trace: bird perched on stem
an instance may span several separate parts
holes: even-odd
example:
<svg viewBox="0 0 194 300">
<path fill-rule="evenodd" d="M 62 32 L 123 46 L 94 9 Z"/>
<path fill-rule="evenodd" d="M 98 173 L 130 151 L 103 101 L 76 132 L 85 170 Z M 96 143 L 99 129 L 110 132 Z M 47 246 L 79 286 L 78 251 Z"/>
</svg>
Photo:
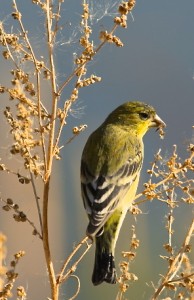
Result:
<svg viewBox="0 0 194 300">
<path fill-rule="evenodd" d="M 87 228 L 87 234 L 90 238 L 95 239 L 96 245 L 95 261 L 92 279 L 94 285 L 100 284 L 104 281 L 112 284 L 116 283 L 116 272 L 114 258 L 115 247 L 121 226 L 128 210 L 135 196 L 138 184 L 144 156 L 144 147 L 142 139 L 145 133 L 152 127 L 160 128 L 165 127 L 165 123 L 161 120 L 152 106 L 139 102 L 127 102 L 115 109 L 106 119 L 103 124 L 92 133 L 88 139 L 83 151 L 81 163 L 81 184 L 82 196 L 85 208 L 89 218 L 89 224 Z"/>
</svg>

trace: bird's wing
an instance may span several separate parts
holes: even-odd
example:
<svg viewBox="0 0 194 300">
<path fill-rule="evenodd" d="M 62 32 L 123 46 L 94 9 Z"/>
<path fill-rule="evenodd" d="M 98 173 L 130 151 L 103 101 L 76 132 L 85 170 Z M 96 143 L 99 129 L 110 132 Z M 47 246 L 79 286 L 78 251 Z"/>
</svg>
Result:
<svg viewBox="0 0 194 300">
<path fill-rule="evenodd" d="M 96 177 L 91 174 L 86 164 L 82 161 L 81 168 L 81 185 L 82 195 L 84 203 L 85 208 L 89 216 L 90 222 L 88 226 L 88 235 L 95 235 L 99 231 L 115 208 L 116 208 L 119 202 L 125 195 L 128 190 L 137 177 L 141 168 L 142 162 L 142 157 L 140 152 L 135 159 L 128 159 L 122 167 L 110 176 L 106 176 L 100 175 Z"/>
</svg>

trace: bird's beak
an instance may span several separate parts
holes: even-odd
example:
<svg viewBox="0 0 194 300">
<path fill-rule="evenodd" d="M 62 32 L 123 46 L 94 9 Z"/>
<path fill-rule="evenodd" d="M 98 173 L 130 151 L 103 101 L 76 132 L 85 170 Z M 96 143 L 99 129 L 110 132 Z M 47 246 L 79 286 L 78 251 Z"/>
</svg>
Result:
<svg viewBox="0 0 194 300">
<path fill-rule="evenodd" d="M 153 127 L 162 128 L 166 127 L 166 125 L 160 117 L 156 114 L 153 118 L 152 123 L 151 121 L 151 126 L 149 127 Z"/>
</svg>

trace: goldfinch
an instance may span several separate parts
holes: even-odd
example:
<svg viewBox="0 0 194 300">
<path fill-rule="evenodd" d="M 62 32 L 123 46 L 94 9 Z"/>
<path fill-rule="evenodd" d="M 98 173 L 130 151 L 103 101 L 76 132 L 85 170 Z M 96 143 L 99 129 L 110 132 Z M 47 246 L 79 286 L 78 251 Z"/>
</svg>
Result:
<svg viewBox="0 0 194 300">
<path fill-rule="evenodd" d="M 138 184 L 144 156 L 144 150 L 143 137 L 150 127 L 156 127 L 158 128 L 165 127 L 165 123 L 160 119 L 153 107 L 141 102 L 135 101 L 133 102 L 127 102 L 121 105 L 112 112 L 106 119 L 101 126 L 94 131 L 88 139 L 84 148 L 81 161 L 81 189 L 84 206 L 89 218 L 89 223 L 87 229 L 87 235 L 96 242 L 95 263 L 92 277 L 92 281 L 94 285 L 100 284 L 104 281 L 112 284 L 116 283 L 117 279 L 114 257 L 115 248 L 120 229 L 126 214 L 135 196 Z"/>
</svg>

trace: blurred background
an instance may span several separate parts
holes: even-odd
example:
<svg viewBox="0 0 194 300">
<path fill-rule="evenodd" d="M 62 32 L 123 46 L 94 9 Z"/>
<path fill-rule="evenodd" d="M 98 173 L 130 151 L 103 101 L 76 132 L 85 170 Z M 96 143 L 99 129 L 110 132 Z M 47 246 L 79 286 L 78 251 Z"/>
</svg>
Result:
<svg viewBox="0 0 194 300">
<path fill-rule="evenodd" d="M 190 0 L 184 2 L 180 0 L 163 1 L 149 0 L 138 0 L 132 15 L 128 17 L 128 29 L 117 29 L 116 35 L 120 37 L 124 44 L 124 48 L 118 48 L 113 45 L 106 45 L 89 65 L 88 73 L 103 77 L 101 82 L 81 90 L 79 100 L 73 108 L 63 133 L 61 145 L 65 144 L 72 135 L 72 127 L 87 124 L 88 128 L 72 142 L 64 147 L 61 153 L 62 160 L 55 163 L 52 181 L 50 204 L 50 238 L 56 271 L 59 271 L 62 263 L 75 245 L 84 237 L 87 224 L 87 218 L 82 204 L 79 175 L 80 159 L 83 147 L 90 133 L 103 122 L 105 118 L 115 107 L 128 100 L 138 100 L 149 103 L 155 107 L 159 115 L 167 124 L 165 139 L 161 140 L 153 129 L 145 138 L 145 158 L 139 188 L 140 192 L 148 177 L 146 172 L 157 150 L 161 147 L 164 158 L 168 158 L 172 152 L 174 143 L 178 145 L 178 152 L 182 158 L 186 157 L 187 144 L 194 141 L 192 128 L 194 121 L 194 2 Z M 162 245 L 167 243 L 168 235 L 165 228 L 167 207 L 156 201 L 140 206 L 144 213 L 134 218 L 130 214 L 127 216 L 118 241 L 116 253 L 117 266 L 121 258 L 121 250 L 129 251 L 131 232 L 131 226 L 136 225 L 137 238 L 140 239 L 140 246 L 137 251 L 137 257 L 131 266 L 131 272 L 135 273 L 139 280 L 131 284 L 126 294 L 126 298 L 131 300 L 149 299 L 153 292 L 152 282 L 156 285 L 160 278 L 159 274 L 164 274 L 167 269 L 167 263 L 161 259 L 159 255 L 167 255 Z M 7 237 L 7 257 L 5 262 L 8 267 L 13 254 L 19 250 L 26 250 L 26 255 L 18 266 L 19 278 L 17 283 L 25 287 L 29 300 L 49 298 L 48 279 L 40 240 L 31 234 L 31 228 L 26 224 L 16 223 L 8 212 L 0 211 L 0 229 Z M 61 23 L 62 28 L 56 46 L 56 59 L 58 83 L 62 83 L 74 68 L 73 59 L 80 51 L 79 43 L 80 29 L 81 0 L 67 0 L 63 3 Z M 47 51 L 44 32 L 44 16 L 37 6 L 28 1 L 18 0 L 18 5 L 35 52 L 38 58 L 44 57 L 47 62 Z M 18 180 L 13 175 L 0 173 L 0 195 L 3 199 L 12 198 L 34 223 L 38 224 L 37 214 L 31 186 L 18 184 Z M 94 257 L 94 246 L 80 264 L 76 272 L 81 282 L 81 290 L 77 299 L 115 299 L 119 287 L 103 284 L 94 288 L 91 282 Z M 90 20 L 93 31 L 92 35 L 95 45 L 99 43 L 98 39 L 99 31 L 112 28 L 112 22 L 119 1 L 93 0 L 90 5 L 92 14 Z M 9 101 L 4 93 L 1 97 L 0 107 L 1 111 L 1 123 L 0 132 L 1 136 L 0 155 L 2 162 L 17 171 L 23 170 L 20 158 L 11 157 L 9 150 L 11 143 L 9 130 L 2 112 Z M 193 213 L 192 206 L 183 205 L 175 210 L 175 216 L 173 241 L 177 248 L 182 243 Z M 15 21 L 11 19 L 12 1 L 0 2 L 0 19 L 6 28 L 14 32 Z M 6 61 L 0 56 L 0 84 L 10 86 L 10 71 L 13 67 L 10 61 Z M 68 299 L 76 292 L 77 281 L 71 278 L 61 291 L 61 299 Z M 46 106 L 50 99 L 48 82 L 44 81 L 44 102 Z M 65 89 L 63 96 L 65 101 L 70 94 L 73 83 Z M 41 196 L 41 186 L 38 192 Z"/>
</svg>

